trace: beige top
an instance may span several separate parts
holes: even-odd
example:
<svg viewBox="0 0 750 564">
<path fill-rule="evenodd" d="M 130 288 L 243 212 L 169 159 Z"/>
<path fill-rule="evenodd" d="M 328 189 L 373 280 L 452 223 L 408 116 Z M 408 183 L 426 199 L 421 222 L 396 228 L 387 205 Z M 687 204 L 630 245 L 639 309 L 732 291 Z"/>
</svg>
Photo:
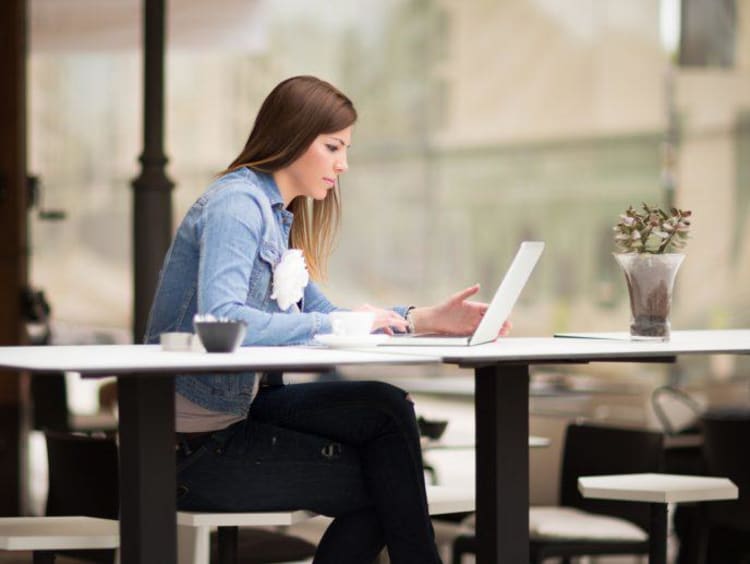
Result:
<svg viewBox="0 0 750 564">
<path fill-rule="evenodd" d="M 175 393 L 175 400 L 176 432 L 181 433 L 188 433 L 220 430 L 246 418 L 242 416 L 228 413 L 216 412 L 206 409 L 187 399 L 178 393 Z"/>
</svg>

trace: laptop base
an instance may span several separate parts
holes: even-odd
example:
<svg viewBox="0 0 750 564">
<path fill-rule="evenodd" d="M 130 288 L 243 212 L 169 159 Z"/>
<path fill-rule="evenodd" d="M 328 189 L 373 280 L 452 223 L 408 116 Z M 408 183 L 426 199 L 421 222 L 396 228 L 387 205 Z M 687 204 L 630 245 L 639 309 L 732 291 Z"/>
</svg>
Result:
<svg viewBox="0 0 750 564">
<path fill-rule="evenodd" d="M 468 346 L 470 337 L 457 337 L 434 335 L 430 336 L 410 335 L 395 335 L 378 346 Z"/>
</svg>

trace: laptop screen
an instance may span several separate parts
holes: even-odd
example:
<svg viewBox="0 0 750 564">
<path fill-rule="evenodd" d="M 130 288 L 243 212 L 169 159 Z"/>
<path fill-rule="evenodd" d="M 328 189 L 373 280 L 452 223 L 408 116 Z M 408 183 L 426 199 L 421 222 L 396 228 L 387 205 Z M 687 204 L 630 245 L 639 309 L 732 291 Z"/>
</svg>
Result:
<svg viewBox="0 0 750 564">
<path fill-rule="evenodd" d="M 502 326 L 508 318 L 544 248 L 544 242 L 531 242 L 527 241 L 522 243 L 494 296 L 485 314 L 469 342 L 472 345 L 495 341 Z"/>
</svg>

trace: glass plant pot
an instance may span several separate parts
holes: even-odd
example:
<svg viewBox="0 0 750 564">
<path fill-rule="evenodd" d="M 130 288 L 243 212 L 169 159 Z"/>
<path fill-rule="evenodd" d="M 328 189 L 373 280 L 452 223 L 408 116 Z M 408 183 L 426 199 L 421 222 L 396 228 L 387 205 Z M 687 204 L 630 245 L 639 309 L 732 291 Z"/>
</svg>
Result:
<svg viewBox="0 0 750 564">
<path fill-rule="evenodd" d="M 669 340 L 670 332 L 670 314 L 674 281 L 678 270 L 684 258 L 684 254 L 676 253 L 666 254 L 628 253 L 614 255 L 625 275 L 629 294 L 631 313 L 630 335 L 633 340 Z"/>
</svg>

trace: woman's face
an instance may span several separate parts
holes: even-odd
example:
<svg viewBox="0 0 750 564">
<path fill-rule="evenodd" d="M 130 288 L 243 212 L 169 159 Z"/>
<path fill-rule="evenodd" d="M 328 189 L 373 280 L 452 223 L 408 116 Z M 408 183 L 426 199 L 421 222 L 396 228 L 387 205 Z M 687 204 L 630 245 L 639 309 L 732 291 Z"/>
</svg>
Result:
<svg viewBox="0 0 750 564">
<path fill-rule="evenodd" d="M 283 197 L 287 204 L 296 197 L 301 196 L 309 197 L 318 200 L 323 200 L 327 195 L 329 191 L 335 188 L 338 176 L 348 170 L 347 153 L 351 143 L 352 127 L 350 126 L 342 130 L 336 132 L 319 135 L 312 143 L 301 157 L 285 168 L 280 170 L 274 175 Z"/>
</svg>

